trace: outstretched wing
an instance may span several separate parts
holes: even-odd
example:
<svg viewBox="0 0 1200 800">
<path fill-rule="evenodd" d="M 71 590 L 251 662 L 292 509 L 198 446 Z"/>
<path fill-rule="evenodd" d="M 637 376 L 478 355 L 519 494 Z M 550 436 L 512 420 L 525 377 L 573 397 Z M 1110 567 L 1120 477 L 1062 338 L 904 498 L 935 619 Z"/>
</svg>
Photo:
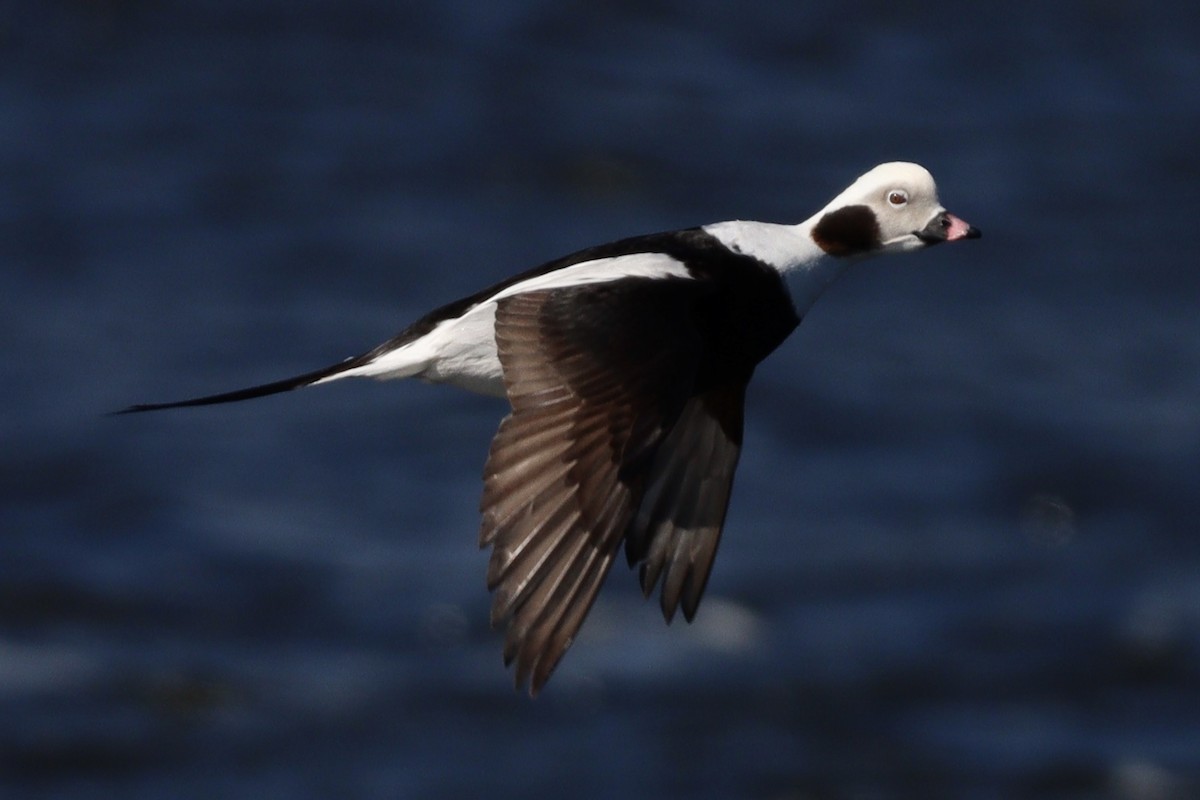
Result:
<svg viewBox="0 0 1200 800">
<path fill-rule="evenodd" d="M 741 446 L 745 385 L 727 385 L 708 389 L 690 399 L 658 449 L 638 510 L 626 534 L 625 549 L 630 566 L 640 565 L 640 580 L 645 597 L 649 597 L 662 578 L 661 610 L 669 624 L 681 603 L 686 621 L 693 620 L 710 573 L 723 526 Z"/>
<path fill-rule="evenodd" d="M 626 535 L 631 560 L 644 561 L 643 586 L 650 592 L 659 573 L 664 575 L 664 611 L 683 602 L 686 617 L 694 613 L 715 552 L 740 442 L 742 385 L 705 386 L 704 358 L 709 347 L 703 317 L 713 289 L 702 281 L 625 278 L 606 283 L 522 293 L 500 300 L 496 313 L 496 341 L 512 411 L 494 438 L 485 470 L 480 544 L 493 547 L 488 573 L 493 624 L 507 623 L 504 661 L 516 663 L 516 682 L 538 692 L 575 637 Z"/>
</svg>

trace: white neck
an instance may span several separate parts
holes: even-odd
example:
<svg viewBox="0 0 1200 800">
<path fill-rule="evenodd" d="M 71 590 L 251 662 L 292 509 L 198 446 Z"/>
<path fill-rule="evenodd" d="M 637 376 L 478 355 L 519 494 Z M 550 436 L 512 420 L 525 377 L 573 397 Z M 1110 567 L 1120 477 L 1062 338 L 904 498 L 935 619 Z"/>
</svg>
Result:
<svg viewBox="0 0 1200 800">
<path fill-rule="evenodd" d="M 704 225 L 704 230 L 736 252 L 754 257 L 782 274 L 795 276 L 788 282 L 792 288 L 793 300 L 798 312 L 803 315 L 826 288 L 852 260 L 832 257 L 821 249 L 811 237 L 811 230 L 820 218 L 819 214 L 797 225 L 788 225 L 738 220 Z"/>
</svg>

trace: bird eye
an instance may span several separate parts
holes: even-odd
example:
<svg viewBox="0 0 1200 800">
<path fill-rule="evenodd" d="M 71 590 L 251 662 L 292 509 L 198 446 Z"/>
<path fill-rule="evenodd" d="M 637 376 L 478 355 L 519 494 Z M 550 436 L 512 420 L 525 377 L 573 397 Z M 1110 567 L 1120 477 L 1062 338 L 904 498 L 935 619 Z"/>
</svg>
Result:
<svg viewBox="0 0 1200 800">
<path fill-rule="evenodd" d="M 888 196 L 888 203 L 894 207 L 900 207 L 906 204 L 909 198 L 907 192 L 900 190 L 892 190 Z"/>
</svg>

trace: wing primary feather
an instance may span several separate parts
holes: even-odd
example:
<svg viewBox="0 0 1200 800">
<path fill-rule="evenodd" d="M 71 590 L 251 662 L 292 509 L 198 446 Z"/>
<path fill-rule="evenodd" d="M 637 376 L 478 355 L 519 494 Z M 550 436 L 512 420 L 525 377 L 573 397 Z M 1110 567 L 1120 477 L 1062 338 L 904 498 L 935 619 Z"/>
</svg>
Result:
<svg viewBox="0 0 1200 800">
<path fill-rule="evenodd" d="M 591 524 L 591 531 L 601 537 L 597 542 L 595 536 L 579 535 L 579 539 L 587 545 L 576 552 L 572 560 L 564 565 L 552 588 L 552 593 L 535 610 L 537 616 L 521 644 L 516 679 L 518 687 L 528 681 L 531 695 L 537 694 L 571 645 L 611 567 L 620 533 L 619 522 L 628 515 L 628 498 L 624 493 L 614 492 L 606 501 L 599 516 Z"/>
<path fill-rule="evenodd" d="M 648 485 L 626 539 L 626 554 L 631 564 L 636 564 L 643 593 L 649 598 L 661 580 L 660 605 L 664 618 L 669 624 L 682 604 L 685 619 L 691 621 L 698 607 L 711 569 L 726 514 L 734 472 L 740 450 L 741 390 L 718 388 L 692 398 L 655 454 Z"/>
</svg>

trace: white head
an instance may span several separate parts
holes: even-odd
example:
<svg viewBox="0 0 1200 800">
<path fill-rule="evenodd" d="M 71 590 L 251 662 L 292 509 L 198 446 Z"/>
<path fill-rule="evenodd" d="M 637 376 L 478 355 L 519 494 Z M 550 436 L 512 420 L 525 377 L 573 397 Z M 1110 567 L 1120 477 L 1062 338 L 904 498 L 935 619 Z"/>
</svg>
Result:
<svg viewBox="0 0 1200 800">
<path fill-rule="evenodd" d="M 876 254 L 913 251 L 943 242 L 979 237 L 981 232 L 941 207 L 933 177 L 923 166 L 907 162 L 890 162 L 875 167 L 860 177 L 812 219 L 811 236 L 821 249 L 834 256 L 863 257 Z"/>
</svg>

